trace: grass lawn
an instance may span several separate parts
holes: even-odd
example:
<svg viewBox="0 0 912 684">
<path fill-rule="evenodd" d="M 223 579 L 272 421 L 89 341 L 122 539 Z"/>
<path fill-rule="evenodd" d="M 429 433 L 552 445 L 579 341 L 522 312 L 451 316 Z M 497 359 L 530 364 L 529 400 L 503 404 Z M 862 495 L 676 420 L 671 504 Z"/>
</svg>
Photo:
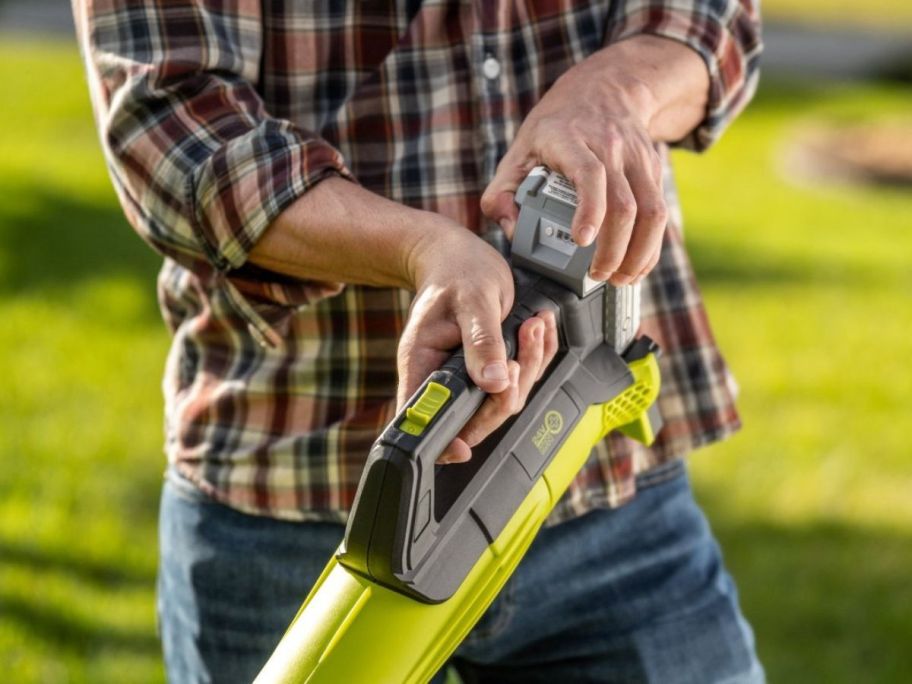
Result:
<svg viewBox="0 0 912 684">
<path fill-rule="evenodd" d="M 849 25 L 857 27 L 881 28 L 912 33 L 912 4 L 906 0 L 835 0 L 761 0 L 761 9 L 765 18 L 772 21 L 795 21 L 808 24 L 828 23 L 838 25 Z"/>
<path fill-rule="evenodd" d="M 794 127 L 817 116 L 844 120 L 907 114 L 912 106 L 912 92 L 885 86 L 813 92 L 768 87 L 752 109 L 709 155 L 676 157 L 693 253 L 719 338 L 742 384 L 745 430 L 732 440 L 693 457 L 694 480 L 727 553 L 772 682 L 906 682 L 912 675 L 912 496 L 912 449 L 908 441 L 912 312 L 912 196 L 897 190 L 805 187 L 782 179 L 780 150 Z M 63 43 L 20 44 L 5 37 L 0 44 L 0 112 L 0 388 L 0 661 L 5 682 L 154 682 L 163 680 L 154 625 L 155 526 L 162 470 L 159 378 L 168 342 L 154 301 L 155 256 L 129 231 L 112 194 L 91 122 L 84 80 L 75 48 Z"/>
<path fill-rule="evenodd" d="M 907 190 L 836 187 L 816 188 L 783 181 L 782 150 L 796 130 L 817 119 L 844 123 L 909 115 L 912 95 L 908 89 L 877 87 L 811 92 L 781 87 L 764 90 L 750 111 L 706 158 L 680 154 L 676 162 L 693 254 L 720 342 L 741 383 L 744 430 L 740 435 L 693 458 L 695 480 L 741 586 L 744 606 L 758 633 L 759 647 L 773 682 L 905 682 L 912 676 L 912 611 L 912 496 L 912 446 L 908 443 L 909 401 L 912 396 L 912 267 L 912 194 Z"/>
</svg>

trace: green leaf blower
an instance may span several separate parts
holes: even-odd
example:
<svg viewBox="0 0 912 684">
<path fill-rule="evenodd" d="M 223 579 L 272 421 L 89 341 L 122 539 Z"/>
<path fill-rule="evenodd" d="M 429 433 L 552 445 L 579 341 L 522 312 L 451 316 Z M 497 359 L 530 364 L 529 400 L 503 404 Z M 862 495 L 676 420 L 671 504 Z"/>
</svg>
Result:
<svg viewBox="0 0 912 684">
<path fill-rule="evenodd" d="M 595 246 L 579 247 L 571 240 L 570 227 L 576 204 L 576 191 L 566 178 L 538 166 L 515 193 L 520 211 L 510 256 L 516 285 L 515 305 L 502 326 L 508 354 L 515 355 L 519 325 L 540 310 L 551 309 L 558 320 L 559 352 L 529 397 L 525 408 L 474 449 L 470 462 L 440 466 L 434 462 L 481 404 L 485 394 L 470 381 L 461 350 L 431 374 L 371 447 L 343 541 L 255 682 L 259 684 L 406 684 L 427 682 L 446 662 L 505 584 L 551 511 L 599 441 L 615 428 L 648 445 L 660 427 L 654 404 L 660 386 L 656 345 L 647 337 L 634 338 L 639 323 L 638 286 L 616 288 L 591 280 L 587 274 Z"/>
</svg>

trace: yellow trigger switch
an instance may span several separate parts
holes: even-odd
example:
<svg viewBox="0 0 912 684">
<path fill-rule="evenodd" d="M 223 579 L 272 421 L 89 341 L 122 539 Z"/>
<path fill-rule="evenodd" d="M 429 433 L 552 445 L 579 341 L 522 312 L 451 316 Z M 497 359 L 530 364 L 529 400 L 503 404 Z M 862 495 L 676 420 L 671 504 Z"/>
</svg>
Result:
<svg viewBox="0 0 912 684">
<path fill-rule="evenodd" d="M 414 404 L 406 409 L 406 417 L 399 425 L 400 430 L 409 434 L 417 436 L 421 435 L 425 429 L 450 397 L 451 391 L 444 385 L 431 381 Z"/>
</svg>

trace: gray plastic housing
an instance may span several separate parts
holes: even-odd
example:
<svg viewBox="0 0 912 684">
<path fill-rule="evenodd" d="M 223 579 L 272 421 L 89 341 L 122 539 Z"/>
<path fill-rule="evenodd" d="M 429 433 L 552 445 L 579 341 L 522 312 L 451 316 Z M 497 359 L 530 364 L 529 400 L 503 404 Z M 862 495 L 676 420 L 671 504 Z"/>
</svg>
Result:
<svg viewBox="0 0 912 684">
<path fill-rule="evenodd" d="M 520 210 L 512 244 L 511 261 L 515 265 L 540 274 L 566 287 L 582 298 L 604 284 L 589 277 L 588 272 L 595 249 L 595 243 L 586 247 L 580 247 L 573 241 L 570 230 L 577 203 L 575 190 L 571 182 L 561 175 L 540 166 L 534 168 L 517 190 L 515 200 Z M 628 346 L 639 328 L 640 284 L 617 287 L 608 285 L 605 297 L 605 339 L 619 352 Z"/>
<path fill-rule="evenodd" d="M 420 438 L 400 430 L 405 408 L 389 425 L 370 451 L 338 559 L 343 565 L 422 602 L 438 603 L 452 596 L 488 545 L 494 541 L 590 405 L 609 401 L 634 382 L 626 361 L 604 339 L 604 286 L 582 298 L 543 277 L 516 270 L 518 301 L 503 327 L 509 354 L 515 353 L 517 331 L 521 322 L 547 307 L 557 314 L 560 345 L 558 356 L 528 400 L 525 408 L 473 450 L 473 458 L 468 463 L 437 466 L 435 460 L 477 409 L 485 395 L 469 380 L 461 351 L 431 375 L 407 404 L 411 406 L 430 381 L 450 389 L 451 396 Z M 532 440 L 546 413 L 556 411 L 563 417 L 562 428 L 543 452 Z"/>
<path fill-rule="evenodd" d="M 595 249 L 595 244 L 580 248 L 571 238 L 570 228 L 576 207 L 576 197 L 570 182 L 540 166 L 533 169 L 517 190 L 514 201 L 521 208 L 513 239 L 511 254 L 513 264 L 541 274 L 563 285 L 582 298 L 602 283 L 588 277 L 588 271 Z M 554 183 L 564 179 L 559 187 Z"/>
</svg>

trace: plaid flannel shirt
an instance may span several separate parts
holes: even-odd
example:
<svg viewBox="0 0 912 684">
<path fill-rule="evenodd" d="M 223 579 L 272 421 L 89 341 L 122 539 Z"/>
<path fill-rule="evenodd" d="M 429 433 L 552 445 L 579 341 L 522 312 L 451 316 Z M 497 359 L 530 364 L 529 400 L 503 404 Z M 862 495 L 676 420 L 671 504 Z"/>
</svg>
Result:
<svg viewBox="0 0 912 684">
<path fill-rule="evenodd" d="M 396 345 L 408 313 L 410 294 L 400 290 L 295 280 L 251 266 L 246 255 L 279 212 L 325 177 L 339 174 L 395 201 L 447 215 L 477 233 L 486 230 L 478 201 L 524 117 L 562 73 L 604 45 L 640 34 L 662 36 L 692 47 L 704 60 L 712 80 L 705 120 L 680 144 L 698 150 L 708 147 L 749 99 L 756 84 L 760 39 L 756 0 L 469 1 L 417 0 L 381 3 L 334 0 L 72 0 L 103 148 L 119 198 L 132 227 L 165 258 L 158 284 L 161 311 L 174 337 L 164 377 L 167 455 L 180 471 L 215 499 L 240 510 L 287 519 L 345 520 L 370 446 L 394 411 Z M 565 519 L 599 506 L 617 506 L 635 494 L 635 474 L 731 433 L 738 425 L 731 380 L 712 336 L 682 238 L 679 207 L 663 147 L 670 218 L 659 265 L 644 283 L 642 329 L 662 344 L 663 389 L 658 403 L 666 426 L 651 449 L 614 435 L 597 447 L 549 522 Z M 483 68 L 493 58 L 500 69 Z"/>
</svg>

